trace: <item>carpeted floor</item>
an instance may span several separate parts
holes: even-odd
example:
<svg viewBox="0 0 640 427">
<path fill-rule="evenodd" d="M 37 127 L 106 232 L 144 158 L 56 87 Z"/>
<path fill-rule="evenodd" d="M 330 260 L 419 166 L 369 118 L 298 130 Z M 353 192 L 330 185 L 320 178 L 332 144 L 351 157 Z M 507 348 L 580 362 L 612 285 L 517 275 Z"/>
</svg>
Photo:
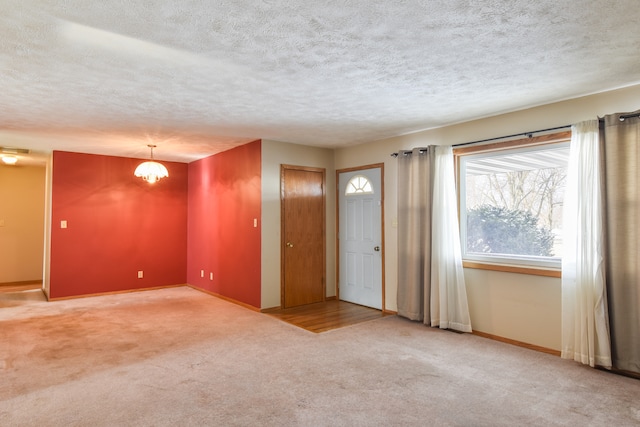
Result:
<svg viewBox="0 0 640 427">
<path fill-rule="evenodd" d="M 0 426 L 257 426 L 391 426 L 503 426 L 530 425 L 631 426 L 640 424 L 640 381 L 588 368 L 556 357 L 467 334 L 457 334 L 430 328 L 392 316 L 322 333 L 311 333 L 264 314 L 254 312 L 187 287 L 51 302 L 36 302 L 0 308 Z"/>
</svg>

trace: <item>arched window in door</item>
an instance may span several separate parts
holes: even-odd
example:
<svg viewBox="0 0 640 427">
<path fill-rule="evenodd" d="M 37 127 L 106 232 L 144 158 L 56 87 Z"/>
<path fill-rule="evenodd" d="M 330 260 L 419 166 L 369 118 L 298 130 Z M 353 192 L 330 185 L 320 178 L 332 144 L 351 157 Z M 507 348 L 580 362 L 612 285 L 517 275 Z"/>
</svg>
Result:
<svg viewBox="0 0 640 427">
<path fill-rule="evenodd" d="M 356 175 L 350 179 L 346 186 L 345 195 L 347 196 L 351 195 L 364 194 L 374 194 L 373 188 L 368 178 L 363 175 Z"/>
</svg>

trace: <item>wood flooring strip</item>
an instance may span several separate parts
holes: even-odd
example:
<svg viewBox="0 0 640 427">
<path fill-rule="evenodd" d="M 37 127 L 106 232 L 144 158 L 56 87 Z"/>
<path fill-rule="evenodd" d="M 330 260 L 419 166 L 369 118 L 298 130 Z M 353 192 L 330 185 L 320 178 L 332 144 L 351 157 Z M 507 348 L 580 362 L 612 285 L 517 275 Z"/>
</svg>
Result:
<svg viewBox="0 0 640 427">
<path fill-rule="evenodd" d="M 329 325 L 333 323 L 347 324 L 373 318 L 382 317 L 382 313 L 359 312 L 345 312 L 331 313 L 326 315 L 304 316 L 298 321 L 301 324 L 312 326 L 313 325 Z"/>
<path fill-rule="evenodd" d="M 341 321 L 330 321 L 317 323 L 309 325 L 300 325 L 306 329 L 311 330 L 315 332 L 323 332 L 329 330 L 352 325 L 379 318 L 383 316 L 377 316 L 375 317 L 368 317 L 357 319 L 353 319 Z"/>
<path fill-rule="evenodd" d="M 278 310 L 270 310 L 265 313 L 284 321 L 312 332 L 318 333 L 367 321 L 380 318 L 386 315 L 382 311 L 342 301 L 332 300 L 331 301 Z"/>
<path fill-rule="evenodd" d="M 295 321 L 300 324 L 307 326 L 311 326 L 320 324 L 343 323 L 348 323 L 372 317 L 382 317 L 381 313 L 377 314 L 352 312 L 354 313 L 328 313 L 311 315 L 289 316 L 283 317 L 283 318 Z"/>
</svg>

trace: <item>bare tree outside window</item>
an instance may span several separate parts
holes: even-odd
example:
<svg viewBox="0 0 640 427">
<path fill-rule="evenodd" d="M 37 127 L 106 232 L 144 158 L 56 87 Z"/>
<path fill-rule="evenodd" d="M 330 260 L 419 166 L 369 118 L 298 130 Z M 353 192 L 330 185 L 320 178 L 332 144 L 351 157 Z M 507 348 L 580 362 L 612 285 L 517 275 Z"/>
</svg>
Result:
<svg viewBox="0 0 640 427">
<path fill-rule="evenodd" d="M 499 254 L 541 257 L 557 257 L 561 255 L 562 206 L 567 169 L 568 147 L 564 146 L 555 146 L 526 151 L 510 150 L 497 154 L 491 153 L 471 157 L 464 162 L 465 183 L 464 187 L 466 227 L 466 253 Z"/>
</svg>

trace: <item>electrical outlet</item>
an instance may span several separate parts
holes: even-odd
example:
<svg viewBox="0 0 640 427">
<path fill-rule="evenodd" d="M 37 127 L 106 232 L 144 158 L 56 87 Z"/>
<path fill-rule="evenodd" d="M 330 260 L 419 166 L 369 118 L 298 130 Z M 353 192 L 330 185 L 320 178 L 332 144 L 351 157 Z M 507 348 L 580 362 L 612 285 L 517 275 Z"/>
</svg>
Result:
<svg viewBox="0 0 640 427">
<path fill-rule="evenodd" d="M 138 270 L 137 277 L 140 279 L 144 278 L 143 277 L 143 272 L 141 269 L 139 272 Z"/>
<path fill-rule="evenodd" d="M 204 276 L 204 270 L 201 270 L 200 275 L 201 278 L 205 277 Z"/>
<path fill-rule="evenodd" d="M 213 272 L 210 272 L 210 280 L 213 280 Z"/>
</svg>

